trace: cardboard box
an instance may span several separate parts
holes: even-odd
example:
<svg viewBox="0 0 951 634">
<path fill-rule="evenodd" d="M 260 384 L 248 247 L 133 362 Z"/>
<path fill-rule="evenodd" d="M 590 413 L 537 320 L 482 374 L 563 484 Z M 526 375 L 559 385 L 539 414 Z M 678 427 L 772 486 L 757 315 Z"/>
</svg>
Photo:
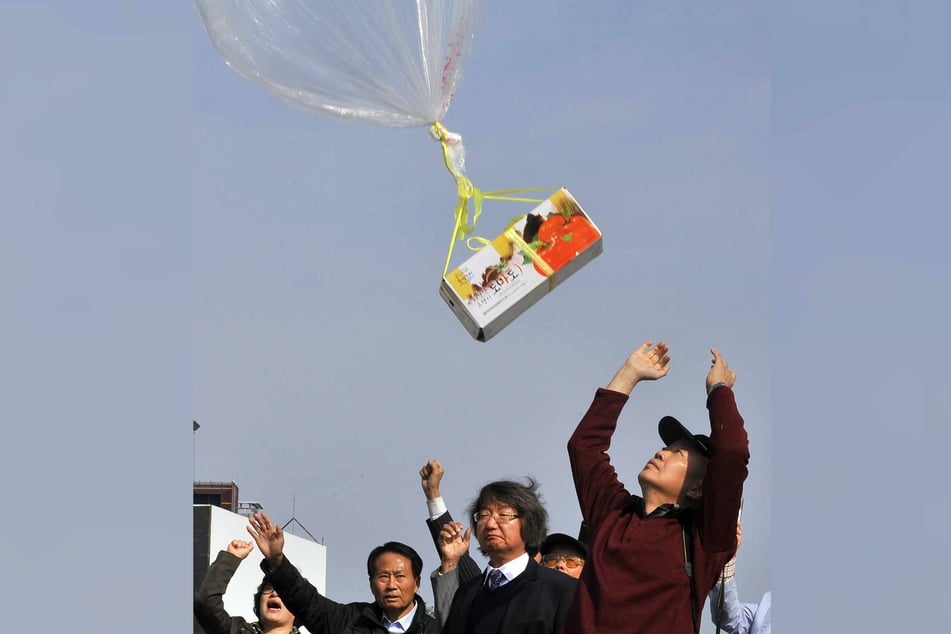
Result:
<svg viewBox="0 0 951 634">
<path fill-rule="evenodd" d="M 440 294 L 472 336 L 479 341 L 487 341 L 542 297 L 602 252 L 602 235 L 577 202 L 565 188 L 561 188 L 461 265 L 443 278 L 440 288 Z"/>
</svg>

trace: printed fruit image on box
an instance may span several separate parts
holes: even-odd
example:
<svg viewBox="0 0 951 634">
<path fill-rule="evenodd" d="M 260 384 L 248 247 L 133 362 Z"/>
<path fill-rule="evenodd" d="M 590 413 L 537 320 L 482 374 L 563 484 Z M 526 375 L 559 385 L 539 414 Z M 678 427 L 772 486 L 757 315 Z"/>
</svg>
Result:
<svg viewBox="0 0 951 634">
<path fill-rule="evenodd" d="M 561 189 L 551 196 L 548 201 L 554 209 L 545 217 L 533 212 L 528 215 L 522 232 L 523 238 L 555 273 L 590 245 L 601 239 L 601 234 L 566 190 Z M 546 274 L 536 263 L 535 267 L 540 273 Z"/>
<path fill-rule="evenodd" d="M 556 286 L 600 253 L 602 249 L 601 233 L 567 190 L 562 188 L 514 224 L 443 279 L 440 290 L 441 295 L 473 337 L 480 341 L 486 341 Z"/>
</svg>

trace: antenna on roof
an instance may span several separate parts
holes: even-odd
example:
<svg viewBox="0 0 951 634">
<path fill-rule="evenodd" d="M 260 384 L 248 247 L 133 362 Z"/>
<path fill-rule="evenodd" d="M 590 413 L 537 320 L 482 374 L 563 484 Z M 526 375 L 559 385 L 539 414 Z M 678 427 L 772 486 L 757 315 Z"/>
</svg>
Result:
<svg viewBox="0 0 951 634">
<path fill-rule="evenodd" d="M 294 523 L 298 526 L 309 536 L 312 541 L 322 544 L 324 543 L 322 539 L 315 538 L 303 525 L 300 521 L 296 519 L 296 496 L 292 500 L 292 518 L 289 520 L 282 526 L 282 530 L 287 528 L 290 524 Z"/>
</svg>

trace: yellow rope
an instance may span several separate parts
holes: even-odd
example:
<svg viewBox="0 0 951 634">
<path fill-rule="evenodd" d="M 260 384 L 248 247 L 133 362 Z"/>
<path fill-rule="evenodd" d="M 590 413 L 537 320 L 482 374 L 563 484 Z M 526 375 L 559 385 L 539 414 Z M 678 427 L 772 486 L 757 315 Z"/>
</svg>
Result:
<svg viewBox="0 0 951 634">
<path fill-rule="evenodd" d="M 481 214 L 484 200 L 495 200 L 512 202 L 541 203 L 545 199 L 530 198 L 510 195 L 546 190 L 550 188 L 519 188 L 484 192 L 474 185 L 467 176 L 453 165 L 448 142 L 449 131 L 438 121 L 432 124 L 431 131 L 434 137 L 438 139 L 441 145 L 445 165 L 457 184 L 457 201 L 454 213 L 454 225 L 442 276 L 446 277 L 452 257 L 455 242 L 474 232 L 476 224 Z M 490 242 L 482 238 L 472 238 L 484 245 Z M 472 210 L 471 223 L 469 204 L 472 200 Z M 479 250 L 470 246 L 467 241 L 467 247 L 471 250 Z"/>
</svg>

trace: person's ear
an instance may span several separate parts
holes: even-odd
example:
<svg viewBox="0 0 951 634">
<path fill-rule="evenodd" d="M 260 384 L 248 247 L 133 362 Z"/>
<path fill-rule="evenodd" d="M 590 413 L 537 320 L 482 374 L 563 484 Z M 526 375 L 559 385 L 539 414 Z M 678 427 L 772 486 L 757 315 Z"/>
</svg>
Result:
<svg viewBox="0 0 951 634">
<path fill-rule="evenodd" d="M 699 502 L 702 497 L 703 487 L 703 481 L 701 477 L 693 483 L 685 492 L 685 494 L 689 501 L 695 504 Z"/>
</svg>

